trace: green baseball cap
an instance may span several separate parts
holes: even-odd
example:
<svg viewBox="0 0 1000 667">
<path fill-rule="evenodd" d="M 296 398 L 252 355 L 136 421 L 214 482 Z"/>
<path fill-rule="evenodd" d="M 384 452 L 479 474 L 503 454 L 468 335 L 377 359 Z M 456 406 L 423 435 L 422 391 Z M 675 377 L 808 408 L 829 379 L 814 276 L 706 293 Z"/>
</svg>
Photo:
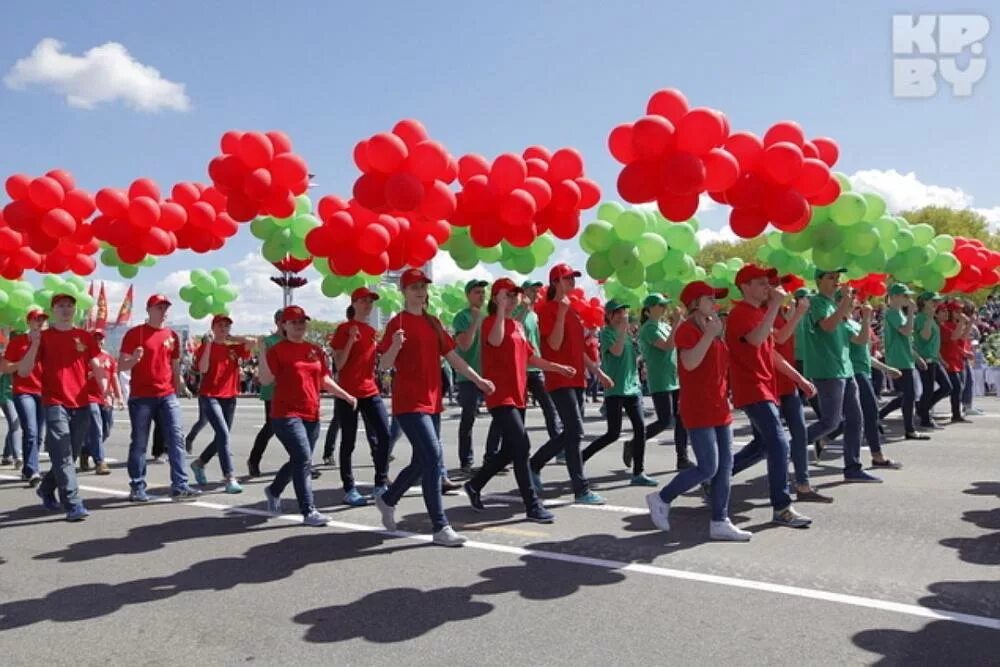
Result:
<svg viewBox="0 0 1000 667">
<path fill-rule="evenodd" d="M 670 299 L 660 294 L 649 294 L 644 300 L 642 304 L 643 308 L 647 308 L 655 306 L 665 306 L 671 303 Z"/>
<path fill-rule="evenodd" d="M 613 299 L 606 302 L 605 307 L 605 313 L 609 315 L 619 310 L 629 308 L 628 304 L 621 303 Z"/>
<path fill-rule="evenodd" d="M 805 297 L 810 296 L 810 290 L 804 287 L 794 290 L 793 296 L 797 299 Z"/>
<path fill-rule="evenodd" d="M 482 287 L 484 288 L 488 286 L 489 282 L 484 280 L 478 279 L 474 279 L 467 282 L 464 290 L 467 295 L 471 290 Z"/>
<path fill-rule="evenodd" d="M 889 287 L 888 292 L 889 296 L 904 295 L 913 295 L 914 293 L 908 286 L 902 283 L 895 283 Z"/>
<path fill-rule="evenodd" d="M 821 269 L 817 268 L 815 272 L 814 279 L 817 280 L 821 279 L 825 275 L 834 273 L 839 274 L 846 273 L 848 269 L 844 268 L 840 268 L 832 270 Z"/>
<path fill-rule="evenodd" d="M 531 280 L 527 280 L 522 283 L 521 288 L 524 289 L 543 287 L 543 284 L 541 281 Z"/>
<path fill-rule="evenodd" d="M 923 301 L 938 301 L 943 300 L 943 297 L 935 292 L 931 291 L 923 291 L 918 297 Z"/>
</svg>

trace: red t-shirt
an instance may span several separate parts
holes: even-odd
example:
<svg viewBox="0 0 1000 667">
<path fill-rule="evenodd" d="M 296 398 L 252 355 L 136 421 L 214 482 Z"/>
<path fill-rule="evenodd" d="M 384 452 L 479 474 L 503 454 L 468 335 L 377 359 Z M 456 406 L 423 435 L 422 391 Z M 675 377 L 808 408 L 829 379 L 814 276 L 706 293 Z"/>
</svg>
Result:
<svg viewBox="0 0 1000 667">
<path fill-rule="evenodd" d="M 482 331 L 482 365 L 484 377 L 495 383 L 496 391 L 485 398 L 487 408 L 508 406 L 525 409 L 527 398 L 527 369 L 528 361 L 534 354 L 534 349 L 527 339 L 520 323 L 509 317 L 504 323 L 504 335 L 501 345 L 497 347 L 491 345 L 488 338 L 496 319 L 494 314 L 484 320 Z"/>
<path fill-rule="evenodd" d="M 757 346 L 751 345 L 744 338 L 765 319 L 766 308 L 754 306 L 745 301 L 740 300 L 735 302 L 729 314 L 725 329 L 726 344 L 731 354 L 730 367 L 730 381 L 732 388 L 734 407 L 739 408 L 762 401 L 777 402 L 775 371 L 773 359 L 774 345 L 773 335 L 769 332 L 764 342 Z"/>
<path fill-rule="evenodd" d="M 41 367 L 36 356 L 36 363 L 31 373 L 26 377 L 21 377 L 17 372 L 13 372 L 12 389 L 13 394 L 31 394 L 38 395 L 42 394 Z M 21 334 L 12 337 L 5 351 L 4 359 L 13 363 L 19 362 L 25 355 L 30 345 L 30 340 L 27 334 Z"/>
<path fill-rule="evenodd" d="M 775 373 L 777 393 L 778 397 L 782 397 L 796 393 L 797 388 L 792 379 L 775 369 Z M 795 367 L 794 351 L 795 341 L 795 335 L 794 333 L 783 343 L 778 343 L 775 339 L 774 348 L 792 367 Z M 787 320 L 780 314 L 775 321 L 774 331 L 776 333 L 786 326 Z"/>
<path fill-rule="evenodd" d="M 109 403 L 113 395 L 111 388 L 116 381 L 117 369 L 117 363 L 113 357 L 107 352 L 102 350 L 96 358 L 99 365 L 104 371 L 107 382 L 108 392 L 106 394 L 102 392 L 98 383 L 97 379 L 92 370 L 88 370 L 88 381 L 87 386 L 88 402 L 102 404 Z"/>
<path fill-rule="evenodd" d="M 266 354 L 266 362 L 275 380 L 270 414 L 271 418 L 300 418 L 305 421 L 318 421 L 320 413 L 320 395 L 323 378 L 330 374 L 326 355 L 319 346 L 306 342 L 296 343 L 285 339 L 270 347 Z"/>
<path fill-rule="evenodd" d="M 590 335 L 585 338 L 585 355 L 594 362 L 599 364 L 601 360 L 600 355 L 600 341 L 598 335 Z"/>
<path fill-rule="evenodd" d="M 687 370 L 682 362 L 678 359 L 678 374 L 680 386 L 679 409 L 684 426 L 688 429 L 713 427 L 727 425 L 732 422 L 731 408 L 728 396 L 728 372 L 729 355 L 725 342 L 715 337 L 701 364 L 693 370 Z M 694 348 L 702 338 L 704 332 L 691 320 L 686 320 L 678 326 L 675 336 L 675 346 L 678 352 Z"/>
<path fill-rule="evenodd" d="M 53 328 L 49 328 L 41 332 L 41 340 L 37 356 L 42 365 L 42 391 L 43 403 L 47 406 L 58 405 L 68 408 L 78 408 L 86 406 L 90 403 L 88 388 L 88 376 L 90 372 L 90 361 L 98 357 L 100 350 L 91 334 L 83 329 L 75 328 L 64 331 Z"/>
<path fill-rule="evenodd" d="M 439 321 L 430 315 L 419 315 L 403 312 L 394 317 L 387 325 L 382 339 L 378 346 L 379 353 L 384 353 L 391 346 L 395 332 L 400 329 L 404 331 L 406 339 L 395 361 L 392 389 L 392 411 L 394 415 L 413 413 L 437 414 L 443 411 L 440 358 L 455 348 L 454 340 L 443 328 Z"/>
<path fill-rule="evenodd" d="M 143 357 L 130 371 L 130 398 L 159 398 L 175 393 L 172 362 L 180 357 L 180 340 L 176 333 L 167 328 L 155 328 L 147 324 L 143 324 L 129 330 L 123 338 L 120 350 L 121 354 L 131 354 L 139 347 L 143 347 Z"/>
<path fill-rule="evenodd" d="M 334 351 L 343 350 L 347 346 L 351 328 L 356 328 L 360 335 L 351 347 L 350 353 L 345 362 L 338 372 L 338 384 L 356 398 L 367 398 L 377 395 L 379 391 L 374 376 L 376 345 L 376 332 L 371 326 L 363 322 L 350 321 L 339 325 L 330 339 L 330 346 Z"/>
<path fill-rule="evenodd" d="M 545 386 L 547 391 L 565 388 L 585 388 L 586 382 L 584 356 L 586 354 L 584 328 L 579 316 L 572 308 L 568 309 L 565 318 L 562 344 L 559 350 L 553 349 L 548 342 L 548 338 L 555 326 L 559 305 L 557 301 L 547 301 L 538 312 L 541 343 L 541 356 L 550 361 L 570 366 L 576 369 L 576 375 L 571 378 L 553 373 L 545 374 Z"/>
<path fill-rule="evenodd" d="M 239 361 L 250 357 L 250 350 L 243 344 L 226 344 L 213 341 L 210 347 L 208 371 L 202 376 L 199 388 L 199 396 L 226 399 L 236 397 L 239 392 L 239 381 L 241 373 Z M 194 364 L 197 369 L 207 346 L 202 343 L 194 354 Z"/>
<path fill-rule="evenodd" d="M 940 324 L 940 334 L 941 338 L 940 353 L 943 364 L 948 372 L 961 372 L 964 367 L 964 352 L 961 340 L 953 340 L 952 336 L 957 326 L 955 322 L 948 321 Z"/>
</svg>

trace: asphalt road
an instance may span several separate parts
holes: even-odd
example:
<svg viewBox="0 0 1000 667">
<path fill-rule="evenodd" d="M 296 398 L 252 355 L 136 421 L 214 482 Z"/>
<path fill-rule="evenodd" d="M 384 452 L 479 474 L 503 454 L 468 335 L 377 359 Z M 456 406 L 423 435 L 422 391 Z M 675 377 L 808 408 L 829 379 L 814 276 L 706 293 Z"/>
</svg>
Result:
<svg viewBox="0 0 1000 667">
<path fill-rule="evenodd" d="M 318 503 L 335 521 L 323 529 L 304 527 L 293 514 L 276 518 L 264 512 L 263 479 L 248 480 L 243 495 L 227 495 L 213 483 L 199 503 L 129 505 L 124 463 L 129 425 L 117 420 L 108 455 L 118 460 L 111 476 L 79 475 L 91 517 L 78 525 L 46 512 L 10 468 L 0 469 L 0 657 L 3 664 L 345 664 L 678 664 L 1000 664 L 1000 400 L 980 399 L 986 415 L 936 433 L 930 442 L 901 442 L 899 417 L 889 419 L 888 454 L 904 463 L 903 470 L 882 472 L 882 485 L 843 485 L 836 447 L 812 468 L 814 484 L 836 499 L 832 505 L 799 505 L 815 522 L 806 530 L 770 526 L 763 464 L 735 480 L 731 508 L 733 522 L 755 533 L 748 545 L 708 541 L 708 513 L 697 493 L 675 502 L 670 534 L 655 531 L 644 510 L 645 489 L 631 488 L 615 444 L 587 463 L 587 473 L 610 504 L 602 509 L 570 505 L 564 467 L 554 464 L 545 469 L 546 500 L 558 518 L 552 526 L 525 523 L 512 476 L 499 477 L 487 488 L 489 511 L 477 515 L 460 495 L 445 498 L 450 521 L 472 540 L 465 548 L 451 550 L 427 544 L 429 526 L 417 488 L 398 505 L 399 533 L 383 533 L 374 507 L 345 508 L 337 470 L 327 468 L 315 485 Z M 262 415 L 259 401 L 242 399 L 236 417 L 234 453 L 240 473 Z M 662 484 L 673 475 L 674 451 L 669 441 L 649 447 L 646 470 Z M 446 462 L 457 466 L 457 416 L 453 409 L 443 421 Z M 371 490 L 371 463 L 363 446 L 355 454 L 362 490 Z M 149 465 L 152 492 L 166 495 L 168 466 Z M 274 472 L 283 460 L 283 448 L 273 439 L 262 468 Z M 528 414 L 535 446 L 544 441 L 540 412 Z M 604 431 L 589 404 L 588 440 Z M 476 456 L 481 456 L 488 420 L 476 425 Z M 398 444 L 395 471 L 410 452 L 405 439 Z M 183 405 L 186 424 L 193 422 L 197 408 L 190 400 Z M 745 421 L 737 421 L 737 442 L 747 440 Z M 211 463 L 209 479 L 219 479 L 219 465 Z M 212 438 L 206 428 L 195 451 Z"/>
</svg>

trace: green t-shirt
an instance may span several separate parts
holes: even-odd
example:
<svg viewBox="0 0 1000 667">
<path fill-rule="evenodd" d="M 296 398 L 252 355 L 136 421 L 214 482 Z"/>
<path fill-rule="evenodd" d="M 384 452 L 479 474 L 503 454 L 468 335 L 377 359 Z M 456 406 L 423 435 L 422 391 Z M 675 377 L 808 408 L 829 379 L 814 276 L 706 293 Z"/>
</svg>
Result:
<svg viewBox="0 0 1000 667">
<path fill-rule="evenodd" d="M 819 323 L 836 312 L 838 304 L 820 293 L 811 297 L 809 313 L 802 319 L 807 320 L 805 333 L 809 340 L 803 347 L 804 375 L 810 379 L 836 379 L 853 377 L 854 373 L 850 357 L 849 330 L 844 326 L 836 326 L 833 331 L 825 331 Z"/>
<path fill-rule="evenodd" d="M 794 336 L 794 356 L 795 360 L 800 362 L 804 361 L 805 355 L 805 348 L 809 341 L 807 325 L 808 321 L 808 317 L 802 317 L 796 326 Z"/>
<path fill-rule="evenodd" d="M 917 354 L 927 362 L 940 362 L 941 337 L 939 325 L 934 317 L 921 312 L 915 317 L 915 326 L 913 334 L 914 348 Z M 924 339 L 921 332 L 929 319 L 931 326 L 931 334 L 929 339 Z"/>
<path fill-rule="evenodd" d="M 481 369 L 481 333 L 478 329 L 474 336 L 473 341 L 469 348 L 463 351 L 461 348 L 456 346 L 455 350 L 460 357 L 473 369 L 478 373 Z M 473 319 L 471 309 L 467 308 L 456 314 L 453 321 L 453 325 L 456 336 L 470 329 L 472 325 Z M 456 382 L 470 382 L 471 380 L 460 374 L 456 374 Z"/>
<path fill-rule="evenodd" d="M 647 381 L 650 393 L 657 393 L 679 389 L 676 361 L 676 350 L 672 349 L 668 351 L 658 348 L 654 343 L 668 338 L 670 334 L 670 328 L 667 323 L 650 319 L 645 322 L 639 330 L 639 341 L 641 353 L 646 363 L 647 373 Z"/>
<path fill-rule="evenodd" d="M 871 375 L 871 363 L 870 346 L 868 343 L 860 344 L 850 341 L 850 358 L 855 376 L 859 374 L 869 376 Z M 855 320 L 848 320 L 845 324 L 851 337 L 856 336 L 861 333 L 861 323 Z"/>
<path fill-rule="evenodd" d="M 911 337 L 902 335 L 898 329 L 908 323 L 908 317 L 900 310 L 891 308 L 886 311 L 883 335 L 883 340 L 885 355 L 885 363 L 900 370 L 911 369 L 915 367 Z"/>
<path fill-rule="evenodd" d="M 523 319 L 521 319 L 522 325 L 527 339 L 533 348 L 535 356 L 541 356 L 540 337 L 538 318 L 537 314 L 533 310 L 529 310 L 524 313 Z M 540 369 L 532 365 L 528 365 L 528 372 L 540 372 Z M 517 310 L 514 316 L 520 318 Z"/>
<path fill-rule="evenodd" d="M 599 338 L 602 370 L 614 381 L 614 388 L 605 391 L 607 396 L 637 396 L 641 395 L 636 358 L 635 348 L 627 333 L 623 334 L 626 338 L 622 353 L 619 357 L 614 355 L 609 351 L 616 341 L 619 333 L 610 327 L 605 327 L 601 330 Z"/>
<path fill-rule="evenodd" d="M 12 375 L 8 373 L 0 374 L 0 403 L 12 400 Z"/>
<path fill-rule="evenodd" d="M 285 338 L 279 334 L 270 334 L 263 339 L 263 350 L 260 351 L 260 363 L 264 363 L 264 359 L 269 348 Z M 273 383 L 269 385 L 262 385 L 260 392 L 260 399 L 264 401 L 270 401 L 273 397 L 273 390 L 274 386 Z"/>
</svg>

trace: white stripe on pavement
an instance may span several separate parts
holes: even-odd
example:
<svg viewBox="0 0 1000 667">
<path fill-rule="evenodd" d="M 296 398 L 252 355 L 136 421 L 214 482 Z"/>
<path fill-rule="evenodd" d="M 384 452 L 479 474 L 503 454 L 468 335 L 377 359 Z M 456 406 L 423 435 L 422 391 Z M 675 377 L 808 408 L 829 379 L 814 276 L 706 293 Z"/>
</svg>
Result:
<svg viewBox="0 0 1000 667">
<path fill-rule="evenodd" d="M 471 540 L 464 544 L 468 548 L 522 557 L 529 557 L 667 578 L 712 584 L 872 609 L 928 619 L 950 621 L 1000 631 L 1000 619 L 872 598 L 739 578 L 701 573 L 571 554 L 552 552 Z M 332 520 L 326 525 L 343 530 L 359 532 L 377 532 L 414 541 L 431 542 L 432 536 L 401 531 L 387 531 L 374 526 Z M 301 523 L 303 517 L 296 515 L 276 515 L 260 510 L 203 501 L 180 503 L 212 510 L 258 516 L 274 516 L 280 520 Z M 81 490 L 119 497 L 128 497 L 127 491 L 82 485 Z M 156 497 L 155 502 L 170 502 L 167 498 Z M 2 479 L 15 480 L 19 477 L 0 475 Z"/>
</svg>

